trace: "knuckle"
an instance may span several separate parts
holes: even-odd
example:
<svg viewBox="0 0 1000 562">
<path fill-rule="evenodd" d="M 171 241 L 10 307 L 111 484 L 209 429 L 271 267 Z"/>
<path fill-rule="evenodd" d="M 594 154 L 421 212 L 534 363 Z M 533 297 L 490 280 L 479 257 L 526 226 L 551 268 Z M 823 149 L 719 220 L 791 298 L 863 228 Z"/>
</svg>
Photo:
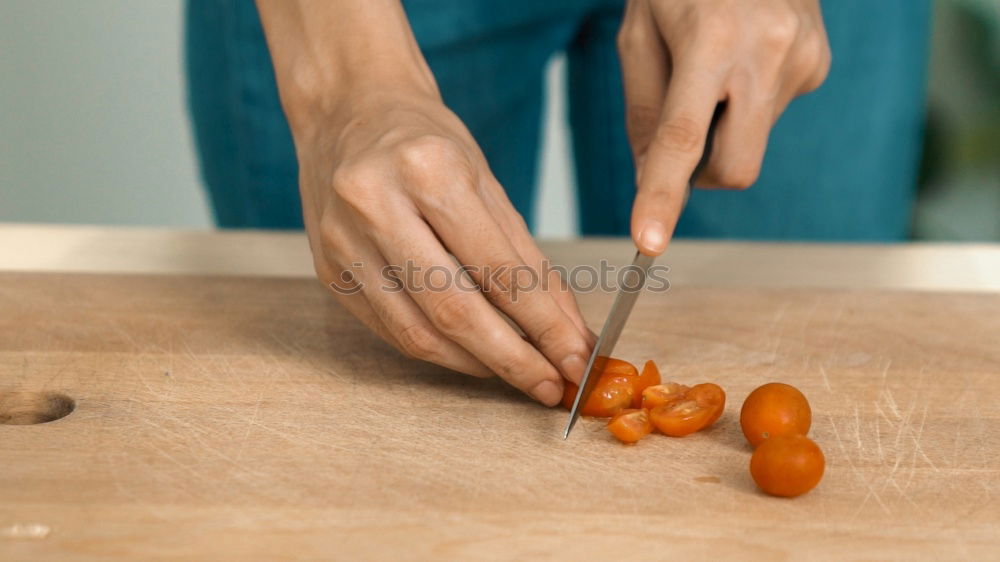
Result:
<svg viewBox="0 0 1000 562">
<path fill-rule="evenodd" d="M 829 74 L 832 62 L 832 56 L 827 42 L 823 39 L 817 39 L 809 41 L 802 56 L 803 73 L 810 77 L 804 82 L 803 89 L 803 93 L 815 90 L 825 81 Z"/>
<path fill-rule="evenodd" d="M 719 177 L 720 185 L 736 189 L 746 189 L 752 186 L 758 179 L 760 172 L 760 165 L 744 165 L 725 170 Z"/>
<path fill-rule="evenodd" d="M 457 161 L 462 161 L 462 152 L 455 142 L 443 136 L 432 134 L 425 134 L 401 142 L 397 148 L 398 157 L 401 168 L 411 181 L 419 183 L 432 183 L 439 179 L 439 170 L 446 169 Z"/>
<path fill-rule="evenodd" d="M 795 41 L 798 35 L 801 24 L 799 17 L 793 12 L 787 11 L 781 11 L 769 15 L 766 23 L 762 26 L 763 32 L 762 34 L 765 45 L 774 50 L 783 51 L 788 49 Z"/>
<path fill-rule="evenodd" d="M 355 200 L 365 192 L 367 187 L 371 184 L 370 179 L 359 167 L 351 165 L 342 165 L 335 170 L 332 177 L 332 187 L 335 193 L 343 199 L 347 201 Z"/>
<path fill-rule="evenodd" d="M 473 328 L 473 319 L 469 299 L 464 297 L 468 296 L 456 290 L 440 297 L 433 305 L 431 309 L 431 318 L 437 328 L 446 334 L 464 334 Z"/>
<path fill-rule="evenodd" d="M 572 326 L 568 318 L 559 318 L 542 325 L 537 331 L 533 338 L 538 348 L 545 350 L 558 350 L 560 356 L 575 354 L 585 357 L 589 355 L 576 328 Z"/>
<path fill-rule="evenodd" d="M 473 169 L 466 153 L 455 141 L 439 135 L 429 134 L 406 140 L 399 145 L 398 150 L 399 168 L 407 190 L 425 204 L 436 207 L 446 207 L 448 199 L 455 195 L 455 190 L 473 190 L 475 183 L 473 179 Z"/>
<path fill-rule="evenodd" d="M 654 143 L 662 149 L 673 152 L 690 153 L 700 152 L 705 133 L 696 121 L 687 117 L 676 117 L 665 122 L 660 125 L 653 139 Z"/>
<path fill-rule="evenodd" d="M 335 194 L 357 215 L 370 223 L 381 214 L 379 210 L 381 195 L 377 188 L 380 184 L 380 180 L 376 177 L 374 172 L 357 165 L 343 165 L 333 172 L 332 187 Z"/>
<path fill-rule="evenodd" d="M 414 324 L 406 327 L 396 334 L 396 337 L 404 354 L 412 358 L 428 361 L 437 357 L 440 351 L 441 346 L 441 342 L 430 327 L 420 324 Z"/>
<path fill-rule="evenodd" d="M 505 361 L 501 363 L 494 369 L 501 378 L 517 386 L 523 387 L 526 386 L 530 379 L 530 361 L 526 352 L 519 349 L 511 352 L 505 356 Z"/>
<path fill-rule="evenodd" d="M 533 289 L 531 273 L 526 270 L 524 264 L 511 261 L 494 261 L 484 273 L 481 286 L 483 292 L 491 302 L 500 309 L 507 310 L 516 306 L 519 301 L 519 291 Z"/>
</svg>

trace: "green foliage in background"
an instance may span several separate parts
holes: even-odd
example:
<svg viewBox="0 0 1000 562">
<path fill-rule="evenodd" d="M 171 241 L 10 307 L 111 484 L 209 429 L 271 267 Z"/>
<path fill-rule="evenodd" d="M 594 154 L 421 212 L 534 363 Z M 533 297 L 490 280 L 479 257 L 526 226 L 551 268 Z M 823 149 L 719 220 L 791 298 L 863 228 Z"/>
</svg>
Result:
<svg viewBox="0 0 1000 562">
<path fill-rule="evenodd" d="M 918 199 L 913 232 L 915 238 L 953 240 L 1000 240 L 1000 0 L 936 0 L 929 78 L 927 133 L 920 195 Z"/>
</svg>

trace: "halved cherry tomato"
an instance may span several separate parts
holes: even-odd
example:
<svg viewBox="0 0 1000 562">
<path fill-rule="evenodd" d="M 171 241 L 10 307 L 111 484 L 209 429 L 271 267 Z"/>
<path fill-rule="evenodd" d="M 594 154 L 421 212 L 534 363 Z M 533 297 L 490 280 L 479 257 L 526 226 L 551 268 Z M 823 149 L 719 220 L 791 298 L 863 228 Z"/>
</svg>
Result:
<svg viewBox="0 0 1000 562">
<path fill-rule="evenodd" d="M 602 373 L 593 391 L 580 411 L 582 415 L 594 417 L 611 417 L 632 403 L 635 392 L 635 382 L 639 378 L 637 369 L 628 362 L 613 358 L 597 357 L 597 365 Z M 562 404 L 566 409 L 571 409 L 578 389 L 577 385 L 567 381 L 565 386 Z"/>
<path fill-rule="evenodd" d="M 742 407 L 740 419 L 741 427 L 746 438 L 753 446 L 758 446 L 769 437 L 798 434 L 806 435 L 811 425 L 811 409 L 805 396 L 796 388 L 782 383 L 768 383 L 754 390 L 746 399 Z"/>
<path fill-rule="evenodd" d="M 654 425 L 660 432 L 670 436 L 681 437 L 708 427 L 720 417 L 725 405 L 725 393 L 719 386 L 711 383 L 703 383 L 690 388 L 683 396 L 665 404 L 657 406 L 649 412 Z"/>
<path fill-rule="evenodd" d="M 726 399 L 725 393 L 722 388 L 715 384 L 711 383 L 702 383 L 690 388 L 685 394 L 686 398 L 694 400 L 702 407 L 711 408 L 713 413 L 704 427 L 712 426 L 721 416 L 724 411 Z"/>
<path fill-rule="evenodd" d="M 699 406 L 696 401 L 685 398 L 681 398 L 672 402 L 655 407 L 649 413 L 655 428 L 667 436 L 680 437 L 693 433 L 704 427 L 713 414 L 713 409 Z"/>
<path fill-rule="evenodd" d="M 650 386 L 644 389 L 641 394 L 641 407 L 645 409 L 651 410 L 658 406 L 672 402 L 683 397 L 690 387 L 678 383 L 670 382 Z"/>
<path fill-rule="evenodd" d="M 644 365 L 642 371 L 634 385 L 635 389 L 635 393 L 633 397 L 632 408 L 637 409 L 642 407 L 643 395 L 646 388 L 653 386 L 660 385 L 661 381 L 661 376 L 659 370 L 654 361 L 648 360 Z"/>
<path fill-rule="evenodd" d="M 653 428 L 651 420 L 647 411 L 642 409 L 625 409 L 616 414 L 610 421 L 607 426 L 610 433 L 623 443 L 632 444 L 637 442 L 642 438 L 650 433 Z"/>
<path fill-rule="evenodd" d="M 768 494 L 786 497 L 793 497 L 806 493 L 817 485 L 823 476 L 825 465 L 825 459 L 821 449 L 811 440 L 803 435 L 777 435 L 764 440 L 753 453 L 750 463 L 750 472 L 756 484 Z"/>
</svg>

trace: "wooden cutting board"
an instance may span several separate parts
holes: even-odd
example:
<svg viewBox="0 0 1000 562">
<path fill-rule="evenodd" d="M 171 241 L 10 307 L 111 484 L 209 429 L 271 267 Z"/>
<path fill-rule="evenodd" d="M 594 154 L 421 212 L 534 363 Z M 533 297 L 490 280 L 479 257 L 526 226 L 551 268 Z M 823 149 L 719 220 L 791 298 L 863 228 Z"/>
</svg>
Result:
<svg viewBox="0 0 1000 562">
<path fill-rule="evenodd" d="M 615 354 L 634 363 L 654 358 L 672 381 L 716 381 L 729 392 L 727 411 L 715 428 L 680 440 L 655 435 L 630 448 L 612 441 L 600 421 L 584 420 L 568 441 L 560 439 L 567 412 L 538 406 L 497 380 L 471 379 L 403 358 L 367 333 L 328 297 L 315 280 L 6 273 L 0 277 L 0 410 L 16 422 L 73 411 L 59 420 L 33 425 L 0 425 L 0 559 L 148 559 L 189 555 L 218 559 L 317 557 L 347 560 L 438 559 L 523 560 L 537 558 L 600 559 L 996 559 L 1000 554 L 1000 295 L 790 289 L 684 288 L 642 296 Z M 750 390 L 767 381 L 784 381 L 802 389 L 813 404 L 813 436 L 827 455 L 827 474 L 817 490 L 791 501 L 757 493 L 746 468 L 751 454 L 738 429 L 739 406 Z M 585 317 L 597 327 L 610 308 L 611 294 L 582 295 Z"/>
</svg>

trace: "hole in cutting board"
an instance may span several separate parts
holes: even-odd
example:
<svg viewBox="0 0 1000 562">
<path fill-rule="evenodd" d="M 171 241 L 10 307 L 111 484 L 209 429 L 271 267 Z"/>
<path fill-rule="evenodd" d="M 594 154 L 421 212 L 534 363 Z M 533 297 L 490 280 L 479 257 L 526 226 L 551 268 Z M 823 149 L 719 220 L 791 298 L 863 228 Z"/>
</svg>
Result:
<svg viewBox="0 0 1000 562">
<path fill-rule="evenodd" d="M 75 402 L 69 397 L 63 394 L 54 392 L 0 392 L 0 424 L 11 425 L 28 425 L 46 423 L 63 418 L 74 410 Z"/>
</svg>

